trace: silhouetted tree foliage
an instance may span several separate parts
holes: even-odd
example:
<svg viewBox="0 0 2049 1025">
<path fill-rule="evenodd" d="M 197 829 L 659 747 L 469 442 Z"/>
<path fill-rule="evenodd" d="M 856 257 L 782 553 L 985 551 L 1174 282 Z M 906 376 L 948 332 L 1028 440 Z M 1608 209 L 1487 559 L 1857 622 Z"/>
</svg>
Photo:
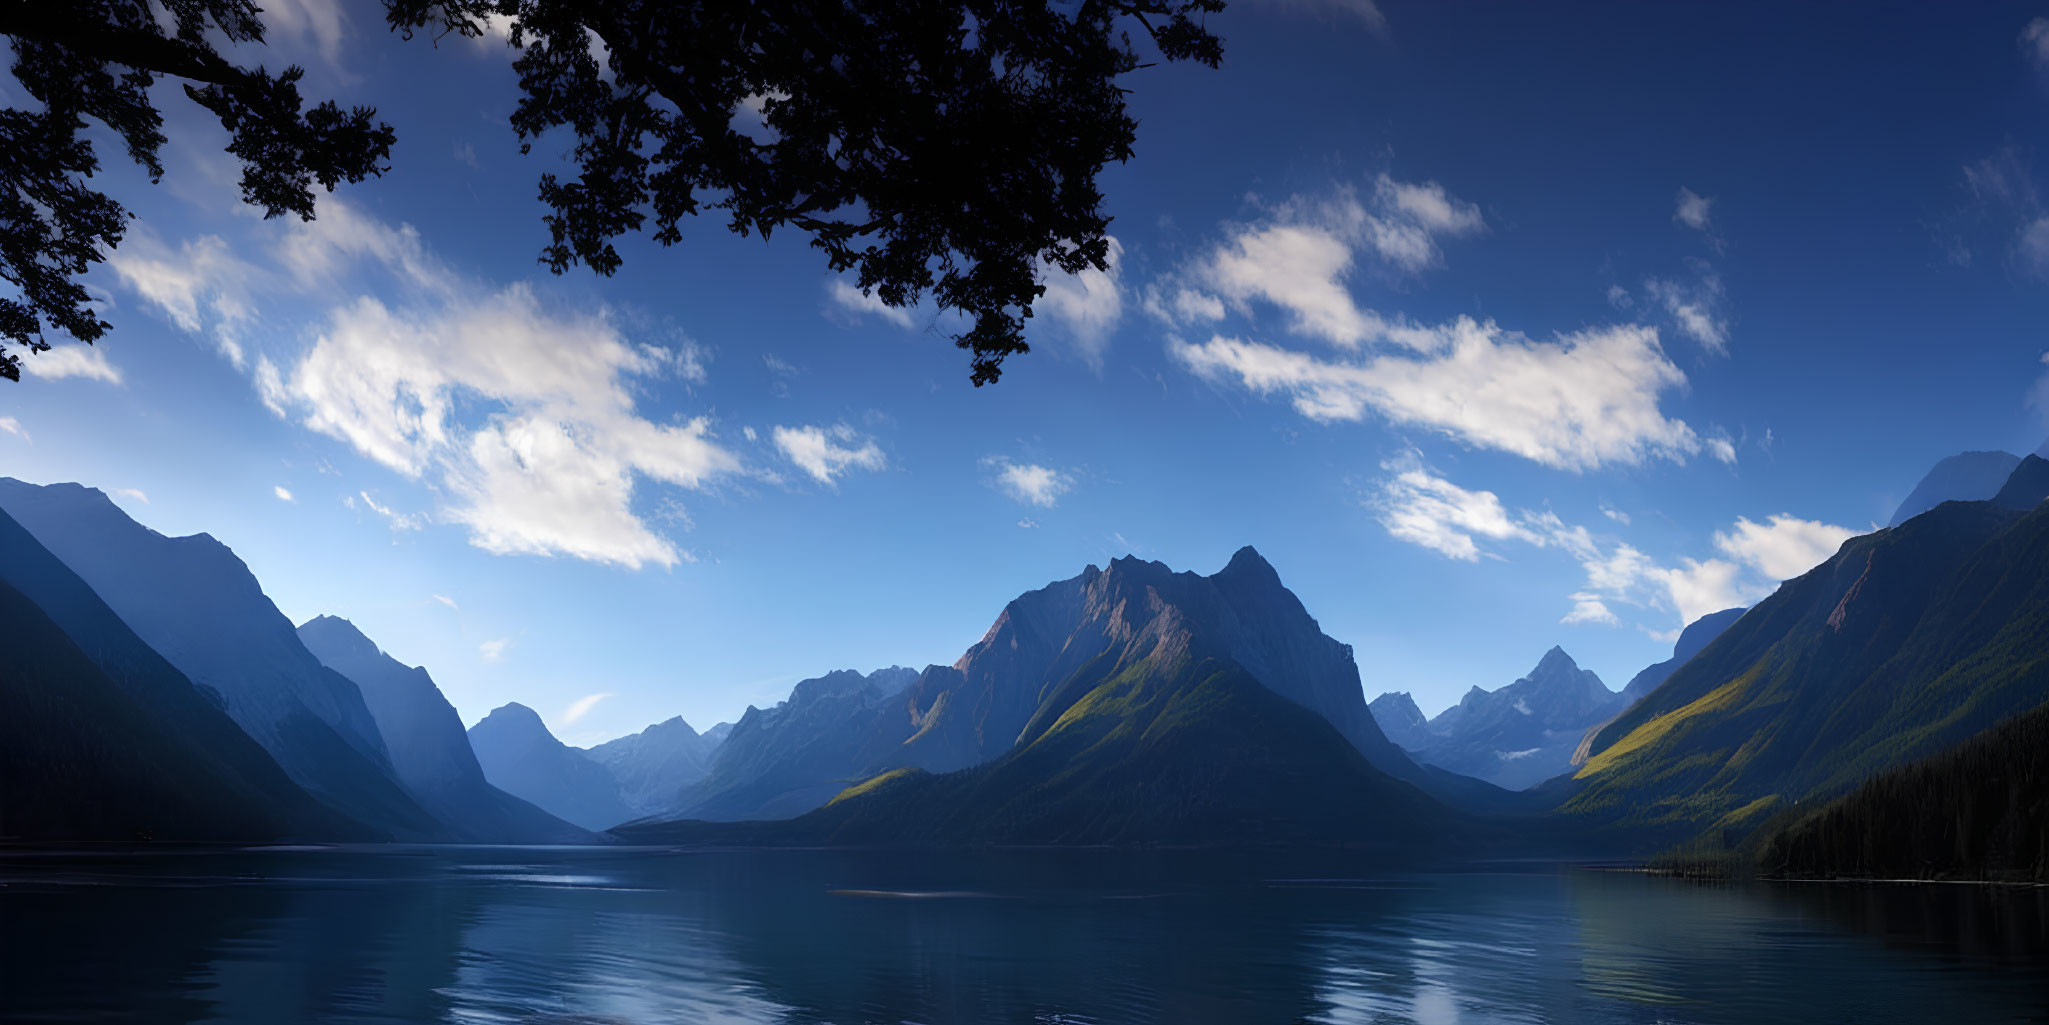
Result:
<svg viewBox="0 0 2049 1025">
<path fill-rule="evenodd" d="M 2016 879 L 2049 880 L 2049 705 L 2016 716 L 1949 751 L 1877 775 L 1844 797 L 1772 834 L 1763 846 L 1758 865 L 1765 874 L 1802 877 Z"/>
<path fill-rule="evenodd" d="M 541 260 L 558 273 L 577 262 L 607 276 L 621 264 L 613 239 L 645 228 L 664 246 L 681 241 L 681 219 L 705 209 L 725 210 L 730 229 L 743 235 L 791 226 L 806 232 L 835 272 L 849 272 L 890 306 L 907 306 L 929 292 L 938 306 L 972 318 L 956 343 L 971 352 L 976 385 L 997 380 L 1005 357 L 1027 351 L 1023 325 L 1040 293 L 1040 268 L 1105 269 L 1109 242 L 1097 177 L 1105 164 L 1130 158 L 1136 129 L 1118 79 L 1142 64 L 1123 25 L 1142 27 L 1164 59 L 1219 64 L 1222 43 L 1199 20 L 1224 8 L 1223 0 L 727 0 L 387 0 L 393 27 L 472 36 L 505 30 L 516 48 L 522 96 L 512 121 L 525 146 L 560 128 L 574 133 L 574 179 L 543 174 L 539 189 L 551 237 Z M 734 122 L 741 104 L 756 106 L 769 137 L 759 140 Z"/>
<path fill-rule="evenodd" d="M 830 265 L 895 307 L 931 299 L 970 320 L 955 342 L 971 352 L 974 383 L 996 381 L 1006 357 L 1029 350 L 1023 332 L 1046 270 L 1106 269 L 1109 241 L 1097 178 L 1106 163 L 1130 158 L 1136 131 L 1119 78 L 1144 65 L 1130 35 L 1136 27 L 1164 60 L 1219 64 L 1222 42 L 1202 24 L 1225 0 L 384 0 L 389 25 L 405 34 L 506 35 L 522 93 L 511 123 L 525 146 L 561 130 L 572 136 L 573 177 L 542 174 L 539 191 L 550 236 L 540 260 L 558 274 L 576 263 L 608 276 L 621 265 L 614 239 L 646 230 L 663 246 L 680 242 L 684 217 L 719 209 L 739 234 L 805 231 Z M 370 108 L 305 107 L 296 87 L 302 70 L 243 69 L 220 55 L 212 42 L 261 43 L 264 30 L 252 0 L 0 0 L 0 29 L 14 44 L 14 75 L 43 109 L 0 111 L 0 273 L 19 295 L 0 299 L 0 336 L 39 352 L 50 327 L 91 343 L 107 330 L 77 278 L 121 240 L 127 212 L 85 182 L 100 165 L 84 133 L 88 119 L 107 124 L 154 179 L 161 176 L 162 119 L 145 92 L 160 75 L 185 80 L 187 95 L 219 117 L 243 166 L 243 197 L 270 215 L 313 216 L 315 182 L 329 189 L 384 172 L 393 136 Z M 734 120 L 743 105 L 758 109 L 762 138 Z M 19 379 L 19 357 L 0 347 L 0 374 Z"/>
<path fill-rule="evenodd" d="M 40 109 L 0 109 L 0 274 L 16 293 L 0 297 L 0 339 L 36 352 L 50 348 L 45 333 L 54 328 L 90 344 L 108 330 L 78 278 L 121 241 L 129 215 L 117 201 L 87 185 L 101 164 L 86 131 L 91 120 L 110 128 L 154 181 L 161 178 L 162 117 L 147 93 L 160 76 L 182 80 L 187 97 L 213 113 L 232 137 L 227 150 L 242 161 L 242 197 L 270 217 L 290 213 L 312 219 L 315 182 L 328 189 L 383 173 L 394 134 L 368 107 L 343 110 L 330 100 L 307 108 L 297 88 L 303 69 L 245 69 L 225 59 L 215 47 L 216 38 L 232 43 L 260 42 L 264 36 L 257 5 L 245 0 L 0 0 L 0 30 L 12 43 L 15 80 Z M 0 376 L 19 381 L 20 356 L 0 343 Z"/>
</svg>

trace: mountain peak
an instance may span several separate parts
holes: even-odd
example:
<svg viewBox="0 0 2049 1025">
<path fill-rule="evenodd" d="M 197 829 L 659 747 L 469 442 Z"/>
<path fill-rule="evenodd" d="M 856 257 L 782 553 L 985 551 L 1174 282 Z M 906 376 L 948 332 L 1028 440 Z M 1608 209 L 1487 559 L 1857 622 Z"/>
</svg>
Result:
<svg viewBox="0 0 2049 1025">
<path fill-rule="evenodd" d="M 1541 673 L 1578 670 L 1575 660 L 1560 646 L 1554 645 L 1541 658 L 1531 675 L 1534 676 Z"/>
<path fill-rule="evenodd" d="M 1896 526 L 1947 501 L 1980 501 L 1993 498 L 2022 461 L 2020 457 L 2003 451 L 1966 451 L 1944 458 L 1934 465 L 1901 504 L 1888 522 L 1888 526 Z"/>
<path fill-rule="evenodd" d="M 365 657 L 370 657 L 381 654 L 381 650 L 348 619 L 322 613 L 297 628 L 302 638 L 315 638 L 319 642 L 314 646 L 330 652 L 340 652 Z"/>
<path fill-rule="evenodd" d="M 536 725 L 545 730 L 545 725 L 538 713 L 529 707 L 517 702 L 509 702 L 491 711 L 478 725 L 495 720 L 508 725 Z"/>
<path fill-rule="evenodd" d="M 1994 504 L 2009 509 L 2030 510 L 2049 497 L 2049 461 L 2032 454 L 2020 461 L 1991 500 Z"/>
<path fill-rule="evenodd" d="M 1215 575 L 1220 582 L 1241 581 L 1249 583 L 1256 582 L 1264 586 L 1280 586 L 1281 582 L 1278 572 L 1254 547 L 1247 545 L 1237 550 L 1224 568 Z"/>
</svg>

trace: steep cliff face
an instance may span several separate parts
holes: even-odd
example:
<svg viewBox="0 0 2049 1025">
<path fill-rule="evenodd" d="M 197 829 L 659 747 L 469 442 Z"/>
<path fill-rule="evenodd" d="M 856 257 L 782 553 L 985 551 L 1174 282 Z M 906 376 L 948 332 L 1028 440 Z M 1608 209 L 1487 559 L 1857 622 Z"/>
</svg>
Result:
<svg viewBox="0 0 2049 1025">
<path fill-rule="evenodd" d="M 98 593 L 129 628 L 194 683 L 220 696 L 230 717 L 274 758 L 293 780 L 338 811 L 402 840 L 440 840 L 451 835 L 397 780 L 379 729 L 356 684 L 322 665 L 304 646 L 292 625 L 265 594 L 245 564 L 227 547 L 205 533 L 172 539 L 136 523 L 99 491 L 68 483 L 41 487 L 0 477 L 0 506 Z"/>
<path fill-rule="evenodd" d="M 346 619 L 321 615 L 297 628 L 302 642 L 324 665 L 357 685 L 375 720 L 399 780 L 415 798 L 449 828 L 455 840 L 480 843 L 576 843 L 593 841 L 591 834 L 491 785 L 482 771 L 458 715 L 424 668 L 407 666 L 388 655 Z"/>
</svg>

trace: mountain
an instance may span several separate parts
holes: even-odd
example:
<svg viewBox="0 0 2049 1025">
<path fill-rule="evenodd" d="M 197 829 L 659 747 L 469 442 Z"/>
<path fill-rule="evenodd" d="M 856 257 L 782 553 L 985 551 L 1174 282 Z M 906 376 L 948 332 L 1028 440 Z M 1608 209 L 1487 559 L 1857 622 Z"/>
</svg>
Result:
<svg viewBox="0 0 2049 1025">
<path fill-rule="evenodd" d="M 733 728 L 735 724 L 731 722 L 721 722 L 704 731 L 700 736 L 715 749 L 718 745 L 722 744 Z"/>
<path fill-rule="evenodd" d="M 319 663 L 234 552 L 206 534 L 171 539 L 134 522 L 99 491 L 68 483 L 40 487 L 0 477 L 0 506 L 54 555 L 85 581 L 136 635 L 194 683 L 221 696 L 228 715 L 279 763 L 293 780 L 327 804 L 370 827 L 402 840 L 444 840 L 448 832 L 397 782 L 378 728 L 355 684 Z"/>
<path fill-rule="evenodd" d="M 1896 526 L 1947 501 L 1980 501 L 1991 499 L 2005 483 L 2021 461 L 2021 457 L 2002 451 L 1968 451 L 1942 459 L 1928 472 L 1896 510 L 1888 525 Z"/>
<path fill-rule="evenodd" d="M 2002 508 L 2024 511 L 2031 509 L 2043 500 L 2042 496 L 2049 493 L 2049 461 L 2037 455 L 2030 455 L 2019 463 L 2005 483 L 1991 499 L 1993 504 Z"/>
<path fill-rule="evenodd" d="M 1321 715 L 1382 771 L 1416 772 L 1413 763 L 1381 733 L 1367 707 L 1350 647 L 1327 637 L 1270 566 L 1253 548 L 1241 548 L 1222 571 L 1207 577 L 1128 557 L 1026 594 L 1008 604 L 984 638 L 951 667 L 927 670 L 907 695 L 908 710 L 918 729 L 905 744 L 900 764 L 940 772 L 986 762 L 1010 750 L 1043 702 L 1099 655 L 1157 626 L 1186 626 L 1274 692 Z"/>
<path fill-rule="evenodd" d="M 550 844 L 590 842 L 593 836 L 487 783 L 458 715 L 423 668 L 408 667 L 383 652 L 348 620 L 322 615 L 298 627 L 298 636 L 321 663 L 355 683 L 375 720 L 399 781 L 462 842 Z"/>
<path fill-rule="evenodd" d="M 1325 636 L 1257 552 L 1244 548 L 1221 573 L 1205 577 L 1126 557 L 1009 602 L 987 635 L 951 667 L 930 667 L 903 691 L 886 697 L 851 672 L 813 680 L 808 703 L 793 698 L 787 707 L 831 709 L 822 719 L 854 723 L 833 760 L 843 771 L 808 786 L 843 785 L 831 802 L 792 820 L 769 822 L 642 821 L 613 831 L 634 842 L 909 845 L 1045 844 L 1340 844 L 1413 852 L 1467 834 L 1465 821 L 1416 784 L 1382 769 L 1375 756 L 1433 784 L 1450 775 L 1417 767 L 1381 734 L 1367 710 L 1349 649 Z M 715 761 L 714 777 L 745 750 L 745 732 L 768 717 L 750 711 Z"/>
<path fill-rule="evenodd" d="M 1406 750 L 1418 749 L 1438 739 L 1428 728 L 1428 720 L 1407 692 L 1389 692 L 1382 694 L 1369 703 L 1369 709 L 1384 734 L 1393 742 Z"/>
<path fill-rule="evenodd" d="M 1608 689 L 1594 672 L 1581 669 L 1560 647 L 1552 647 L 1527 676 L 1489 693 L 1474 686 L 1459 702 L 1426 724 L 1427 738 L 1411 752 L 1420 761 L 1518 791 L 1569 770 L 1573 752 L 1589 728 L 1613 715 L 1621 707 L 1622 696 Z"/>
<path fill-rule="evenodd" d="M 718 820 L 791 817 L 820 806 L 850 784 L 878 771 L 901 766 L 891 763 L 895 753 L 917 728 L 897 699 L 920 676 L 914 670 L 892 667 L 867 674 L 844 669 L 798 683 L 786 700 L 769 709 L 749 708 L 714 752 L 706 774 L 674 807 L 684 817 Z"/>
<path fill-rule="evenodd" d="M 608 770 L 617 783 L 622 800 L 640 816 L 676 811 L 684 789 L 702 779 L 708 771 L 711 754 L 719 746 L 698 733 L 679 716 L 651 725 L 642 731 L 585 749 L 585 754 Z"/>
<path fill-rule="evenodd" d="M 580 750 L 563 744 L 550 733 L 536 712 L 521 704 L 508 703 L 492 712 L 468 730 L 469 741 L 486 779 L 494 786 L 561 819 L 590 830 L 604 830 L 639 816 L 621 797 L 619 784 L 610 771 Z"/>
<path fill-rule="evenodd" d="M 5 513 L 0 513 L 0 623 L 6 624 L 0 659 L 0 839 L 46 841 L 162 839 L 202 841 L 373 840 L 383 835 L 322 805 L 290 779 L 274 760 L 221 710 L 219 694 L 195 685 L 130 630 L 90 587 Z"/>
<path fill-rule="evenodd" d="M 1621 692 L 1625 705 L 1632 704 L 1654 690 L 1682 665 L 1703 649 L 1746 612 L 1745 607 L 1736 607 L 1703 616 L 1684 628 L 1675 644 L 1672 658 L 1646 667 L 1633 677 Z"/>
<path fill-rule="evenodd" d="M 2049 511 L 2020 491 L 2029 478 L 2016 467 L 2012 500 L 2027 512 L 1990 502 L 1949 502 L 1894 527 L 1851 539 L 1831 558 L 1752 608 L 1657 688 L 1597 735 L 1574 779 L 1556 791 L 1562 813 L 1582 823 L 1630 831 L 1647 843 L 1700 838 L 1737 842 L 1780 807 L 1838 795 L 1875 772 L 1940 751 L 2049 698 Z"/>
<path fill-rule="evenodd" d="M 826 806 L 789 821 L 733 823 L 639 823 L 614 831 L 629 841 L 946 846 L 997 844 L 1161 844 L 1223 846 L 1342 845 L 1409 855 L 1450 845 L 1466 834 L 1455 816 L 1415 786 L 1381 772 L 1324 717 L 1267 687 L 1177 616 L 1156 614 L 1143 628 L 1115 640 L 1045 693 L 1012 749 L 992 763 L 942 774 L 900 768 L 850 787 Z"/>
<path fill-rule="evenodd" d="M 752 711 L 736 725 L 701 789 L 683 804 L 683 816 L 728 819 L 792 816 L 828 800 L 848 783 L 900 768 L 939 773 L 985 764 L 1010 753 L 1046 702 L 1071 698 L 1107 654 L 1160 631 L 1193 634 L 1270 690 L 1320 715 L 1378 769 L 1464 803 L 1482 805 L 1510 799 L 1497 788 L 1415 763 L 1383 735 L 1367 708 L 1350 648 L 1328 637 L 1261 556 L 1250 547 L 1239 550 L 1220 572 L 1207 577 L 1128 557 L 1027 593 L 1007 604 L 984 637 L 951 666 L 930 666 L 897 695 L 859 682 L 858 674 L 835 674 L 810 683 L 815 693 L 775 716 Z M 765 754 L 769 732 L 782 754 Z"/>
<path fill-rule="evenodd" d="M 2049 704 L 2016 716 L 1948 751 L 1877 775 L 1848 794 L 1774 831 L 1762 844 L 1757 866 L 1767 875 L 1785 877 L 1989 879 L 2049 882 Z"/>
</svg>

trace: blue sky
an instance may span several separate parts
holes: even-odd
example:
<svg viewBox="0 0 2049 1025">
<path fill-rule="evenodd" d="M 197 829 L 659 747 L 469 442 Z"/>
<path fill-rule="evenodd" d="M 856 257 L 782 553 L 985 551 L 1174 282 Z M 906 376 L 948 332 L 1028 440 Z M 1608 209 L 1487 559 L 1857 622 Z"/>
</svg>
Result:
<svg viewBox="0 0 2049 1025">
<path fill-rule="evenodd" d="M 506 50 L 484 42 L 400 43 L 355 5 L 295 0 L 271 5 L 275 48 L 308 66 L 310 92 L 377 105 L 400 133 L 391 174 L 334 196 L 313 225 L 261 220 L 239 206 L 218 131 L 171 97 L 171 174 L 156 187 L 119 165 L 103 180 L 140 217 L 113 265 L 94 279 L 116 330 L 95 349 L 37 356 L 23 385 L 0 389 L 0 474 L 94 484 L 159 531 L 213 533 L 241 554 L 288 616 L 346 615 L 403 662 L 426 665 L 469 722 L 507 700 L 531 704 L 569 742 L 591 743 L 678 713 L 704 728 L 826 670 L 952 662 L 1016 594 L 1127 553 L 1206 573 L 1255 544 L 1334 637 L 1353 645 L 1369 694 L 1408 689 L 1427 711 L 1516 679 L 1557 643 L 1615 687 L 1668 650 L 1683 619 L 1760 596 L 1879 522 L 1935 459 L 1969 447 L 2032 451 L 2045 437 L 2049 229 L 2042 127 L 2049 114 L 2049 26 L 2024 5 L 1488 7 L 1326 0 L 1244 0 L 1216 22 L 1228 44 L 1225 69 L 1155 68 L 1132 75 L 1139 154 L 1104 178 L 1120 256 L 1113 274 L 1059 281 L 1034 323 L 1034 352 L 979 391 L 931 312 L 882 314 L 845 291 L 798 238 L 740 239 L 704 220 L 672 250 L 633 240 L 617 278 L 546 274 L 534 182 L 552 151 L 521 158 L 505 120 L 515 98 Z"/>
</svg>

